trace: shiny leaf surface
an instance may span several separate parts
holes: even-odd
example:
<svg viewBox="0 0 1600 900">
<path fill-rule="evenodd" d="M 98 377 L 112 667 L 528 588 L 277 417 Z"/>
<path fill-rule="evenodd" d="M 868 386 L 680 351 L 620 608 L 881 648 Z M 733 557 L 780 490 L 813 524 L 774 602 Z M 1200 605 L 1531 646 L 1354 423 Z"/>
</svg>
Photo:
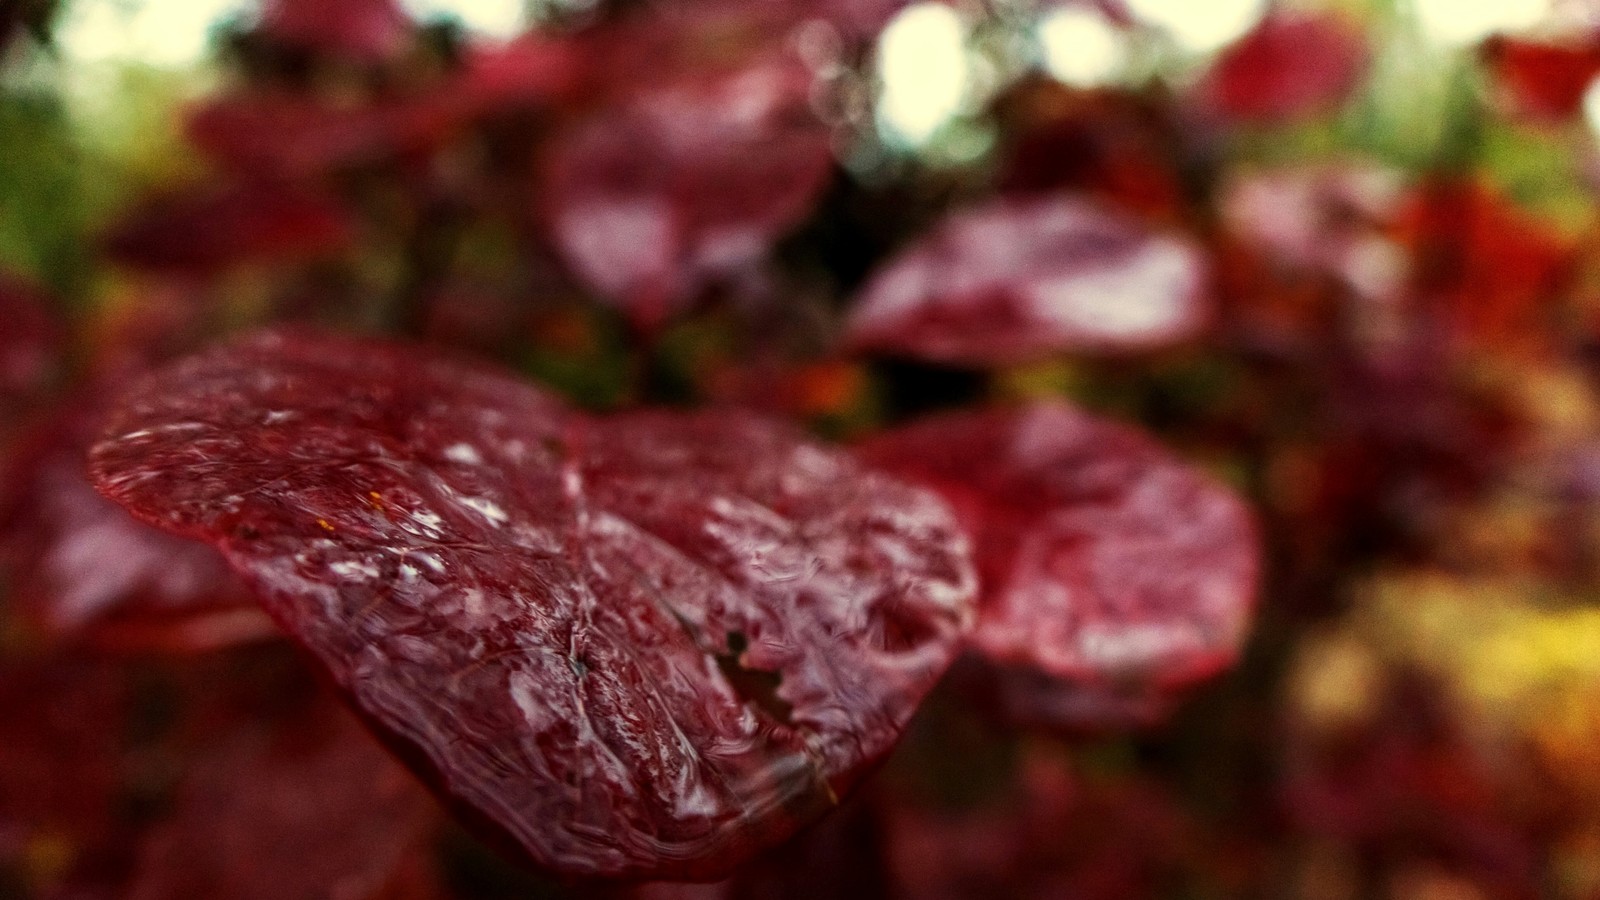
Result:
<svg viewBox="0 0 1600 900">
<path fill-rule="evenodd" d="M 1182 237 L 1155 232 L 1116 212 L 1076 199 L 1063 197 L 1004 202 L 956 213 L 887 263 L 868 284 L 847 325 L 846 340 L 855 348 L 943 362 L 985 366 L 1027 362 L 1066 352 L 1108 353 L 1158 347 L 1196 335 L 1207 319 L 1206 266 L 1198 249 Z"/>
<path fill-rule="evenodd" d="M 530 386 L 410 347 L 271 333 L 189 359 L 141 384 L 92 458 L 98 486 L 147 521 L 218 546 L 281 625 L 307 648 L 360 711 L 469 818 L 540 866 L 568 876 L 715 877 L 831 806 L 889 746 L 955 653 L 974 586 L 965 541 L 947 510 L 933 495 L 865 471 L 842 452 L 819 446 L 768 420 L 733 414 L 638 413 L 600 421 L 580 417 Z"/>
<path fill-rule="evenodd" d="M 875 438 L 860 448 L 864 460 L 937 489 L 949 499 L 974 540 L 982 587 L 979 619 L 971 643 L 991 664 L 1029 681 L 1012 699 L 1034 699 L 1019 717 L 1076 725 L 1097 708 L 1116 721 L 1148 719 L 1160 710 L 1148 691 L 1180 686 L 1216 673 L 1234 659 L 1248 628 L 1260 563 L 1252 515 L 1234 494 L 1130 427 L 1093 417 L 1065 404 L 1039 403 L 1018 409 L 965 412 L 930 419 Z"/>
</svg>

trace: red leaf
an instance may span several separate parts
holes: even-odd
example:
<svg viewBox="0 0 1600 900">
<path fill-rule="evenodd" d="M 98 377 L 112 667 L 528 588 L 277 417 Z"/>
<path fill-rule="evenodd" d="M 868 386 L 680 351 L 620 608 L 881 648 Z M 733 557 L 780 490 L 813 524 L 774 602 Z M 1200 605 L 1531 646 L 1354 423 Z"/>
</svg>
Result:
<svg viewBox="0 0 1600 900">
<path fill-rule="evenodd" d="M 1448 336 L 1471 348 L 1525 349 L 1545 341 L 1555 299 L 1575 264 L 1574 244 L 1549 223 L 1517 205 L 1497 189 L 1474 179 L 1443 178 L 1427 183 L 1410 198 L 1398 215 L 1398 237 L 1416 259 L 1411 289 L 1424 309 Z"/>
<path fill-rule="evenodd" d="M 860 448 L 863 459 L 938 490 L 951 501 L 975 542 L 982 592 L 973 645 L 992 664 L 1029 679 L 1056 679 L 1060 696 L 1034 710 L 1019 710 L 1023 717 L 1051 721 L 1050 704 L 1069 711 L 1097 698 L 1105 709 L 1159 712 L 1145 703 L 1150 691 L 1175 688 L 1216 673 L 1233 661 L 1249 627 L 1260 557 L 1251 514 L 1234 494 L 1130 427 L 1094 418 L 1064 404 L 1041 403 L 1019 409 L 950 414 L 879 436 Z M 1024 695 L 1050 701 L 1049 692 L 1030 682 Z"/>
<path fill-rule="evenodd" d="M 191 110 L 186 121 L 187 136 L 201 151 L 237 173 L 286 177 L 315 173 L 341 165 L 366 162 L 389 155 L 408 144 L 398 132 L 392 109 L 376 106 L 333 108 L 300 96 L 261 93 L 217 97 Z"/>
<path fill-rule="evenodd" d="M 411 35 L 412 23 L 400 5 L 393 0 L 264 0 L 259 30 L 278 42 L 335 56 L 380 61 L 394 56 L 404 49 Z"/>
<path fill-rule="evenodd" d="M 1001 192 L 1019 194 L 1054 192 L 1086 193 L 1151 220 L 1181 220 L 1186 202 L 1176 156 L 1179 145 L 1168 111 L 1144 98 L 1121 91 L 1082 91 L 1050 78 L 1039 76 L 1018 81 L 993 104 L 1002 142 L 997 163 L 997 183 Z"/>
<path fill-rule="evenodd" d="M 638 886 L 616 900 L 811 900 L 820 896 L 840 900 L 878 900 L 890 896 L 881 843 L 880 826 L 871 791 L 867 791 L 786 843 L 750 861 L 726 881 L 707 884 L 656 882 Z"/>
<path fill-rule="evenodd" d="M 28 284 L 0 274 L 0 322 L 5 324 L 0 331 L 0 419 L 4 418 L 8 410 L 37 396 L 56 373 L 64 336 L 62 327 L 49 314 L 47 299 L 41 291 Z"/>
<path fill-rule="evenodd" d="M 388 161 L 394 157 L 431 151 L 453 138 L 475 120 L 498 113 L 538 107 L 567 96 L 583 84 L 584 64 L 578 49 L 567 43 L 528 37 L 503 46 L 467 46 L 460 70 L 412 93 L 377 97 L 355 105 L 335 104 L 304 94 L 256 90 L 219 96 L 190 109 L 186 122 L 187 137 L 212 159 L 244 177 L 296 177 L 344 167 Z"/>
<path fill-rule="evenodd" d="M 808 214 L 831 173 L 832 156 L 828 131 L 809 109 L 810 72 L 797 63 L 773 55 L 734 69 L 709 73 L 691 71 L 629 94 L 558 137 L 546 162 L 537 202 L 572 273 L 594 290 L 627 309 L 639 325 L 651 329 L 695 299 L 705 285 L 745 269 L 761 259 L 773 241 Z"/>
<path fill-rule="evenodd" d="M 375 900 L 410 874 L 405 863 L 420 850 L 439 813 L 426 792 L 346 711 L 325 701 L 303 703 L 276 719 L 237 721 L 201 753 L 179 789 L 171 812 L 146 836 L 127 896 L 134 900 L 185 900 L 209 896 L 234 900 L 318 900 L 332 896 L 354 900 Z"/>
<path fill-rule="evenodd" d="M 269 333 L 191 359 L 144 381 L 93 455 L 97 485 L 149 522 L 215 543 L 352 702 L 468 816 L 542 867 L 570 876 L 715 877 L 830 807 L 890 745 L 956 650 L 973 587 L 961 535 L 942 504 L 766 420 L 730 414 L 638 414 L 598 421 L 577 416 L 529 386 L 407 347 Z"/>
<path fill-rule="evenodd" d="M 985 366 L 1023 363 L 1065 352 L 1118 352 L 1158 347 L 1195 336 L 1209 315 L 1205 265 L 1201 252 L 1186 238 L 1151 231 L 1131 219 L 1077 199 L 1061 198 L 999 203 L 958 213 L 894 258 L 869 283 L 851 316 L 846 339 L 855 349 L 889 352 L 940 362 Z"/>
<path fill-rule="evenodd" d="M 87 451 L 103 424 L 107 398 L 115 394 L 115 386 L 104 382 L 88 389 L 26 439 L 14 473 L 7 473 L 16 490 L 6 492 L 7 503 L 0 510 L 0 564 L 4 565 L 9 598 L 34 624 L 57 636 L 128 650 L 204 650 L 274 635 L 277 631 L 212 547 L 175 537 L 141 523 L 93 490 L 85 472 Z"/>
<path fill-rule="evenodd" d="M 702 24 L 714 21 L 723 27 L 742 27 L 760 31 L 780 39 L 798 27 L 812 23 L 826 23 L 836 35 L 854 43 L 869 41 L 911 0 L 664 0 L 650 5 L 651 16 L 663 24 L 679 23 L 686 21 Z"/>
<path fill-rule="evenodd" d="M 1533 120 L 1555 122 L 1570 120 L 1581 112 L 1585 93 L 1600 73 L 1600 39 L 1576 43 L 1550 43 L 1498 36 L 1484 43 L 1481 52 L 1482 61 L 1517 112 Z"/>
<path fill-rule="evenodd" d="M 1029 665 L 1003 665 L 981 654 L 958 663 L 959 677 L 953 679 L 969 701 L 992 713 L 1002 722 L 1042 727 L 1058 734 L 1089 736 L 1137 731 L 1157 727 L 1170 716 L 1182 698 L 1172 687 L 1154 686 L 1137 680 L 1066 677 Z"/>
<path fill-rule="evenodd" d="M 351 225 L 343 208 L 326 195 L 298 187 L 269 183 L 241 183 L 218 189 L 206 189 L 154 198 L 125 217 L 105 238 L 105 251 L 114 261 L 127 266 L 151 271 L 207 275 L 240 263 L 278 261 L 321 255 L 344 248 L 351 239 Z"/>
<path fill-rule="evenodd" d="M 1199 88 L 1201 95 L 1226 117 L 1247 122 L 1272 123 L 1315 115 L 1343 102 L 1364 77 L 1369 55 L 1361 28 L 1338 13 L 1277 12 L 1265 17 L 1257 27 L 1219 57 Z"/>
<path fill-rule="evenodd" d="M 1061 763 L 1061 754 L 1023 744 L 1016 766 L 979 806 L 957 809 L 940 808 L 923 797 L 907 796 L 886 804 L 887 846 L 894 883 L 892 896 L 909 900 L 965 900 L 990 897 L 1087 900 L 1123 900 L 1164 896 L 1164 885 L 1191 883 L 1207 862 L 1197 839 L 1203 832 L 1161 784 L 1127 776 L 1117 778 L 1074 772 Z"/>
<path fill-rule="evenodd" d="M 118 727 L 127 715 L 128 685 L 123 673 L 103 664 L 41 660 L 22 664 L 10 657 L 0 667 L 0 702 L 7 714 L 0 718 L 0 872 L 27 871 L 30 855 L 48 856 L 55 849 L 55 866 L 45 865 L 42 881 L 68 880 L 77 873 L 63 871 L 60 849 L 66 848 L 81 863 L 121 835 L 113 803 L 119 782 L 122 737 Z"/>
<path fill-rule="evenodd" d="M 1333 276 L 1364 297 L 1393 301 L 1404 287 L 1405 255 L 1386 235 L 1405 201 L 1408 185 L 1401 172 L 1357 159 L 1313 165 L 1250 172 L 1232 180 L 1223 191 L 1220 206 L 1227 225 L 1247 248 L 1265 250 L 1277 264 Z"/>
</svg>

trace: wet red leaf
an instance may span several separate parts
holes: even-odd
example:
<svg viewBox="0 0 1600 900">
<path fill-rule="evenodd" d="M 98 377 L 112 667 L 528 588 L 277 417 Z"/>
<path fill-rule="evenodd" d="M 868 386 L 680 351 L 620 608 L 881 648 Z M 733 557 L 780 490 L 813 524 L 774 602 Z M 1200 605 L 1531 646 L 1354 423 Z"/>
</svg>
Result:
<svg viewBox="0 0 1600 900">
<path fill-rule="evenodd" d="M 1255 597 L 1260 555 L 1252 515 L 1234 494 L 1191 465 L 1185 465 L 1141 432 L 1056 403 L 1039 403 L 1018 409 L 965 412 L 934 418 L 873 438 L 859 450 L 866 461 L 935 488 L 950 500 L 975 542 L 982 594 L 972 645 L 1008 678 L 1022 680 L 1011 694 L 1017 718 L 1069 726 L 1084 724 L 1086 711 L 1103 710 L 1111 723 L 1148 719 L 1163 709 L 1159 693 L 1213 675 L 1233 661 L 1246 634 Z"/>
<path fill-rule="evenodd" d="M 811 72 L 797 62 L 773 53 L 733 68 L 694 71 L 652 82 L 586 118 L 556 138 L 545 164 L 537 204 L 567 265 L 584 284 L 625 309 L 641 327 L 652 328 L 693 301 L 704 287 L 759 262 L 775 239 L 797 224 L 809 211 L 830 178 L 832 159 L 829 131 L 810 109 Z"/>
<path fill-rule="evenodd" d="M 1363 29 L 1340 14 L 1330 13 L 1277 11 L 1262 19 L 1256 28 L 1221 54 L 1200 85 L 1200 96 L 1227 118 L 1246 122 L 1273 123 L 1319 114 L 1344 101 L 1365 75 L 1369 54 Z"/>
<path fill-rule="evenodd" d="M 1151 230 L 1120 214 L 1077 199 L 1057 198 L 1004 202 L 954 214 L 932 232 L 892 259 L 868 284 L 850 318 L 845 339 L 855 349 L 904 355 L 940 362 L 987 366 L 1028 362 L 1067 352 L 1104 353 L 1150 349 L 1195 336 L 1209 317 L 1205 262 L 1199 250 L 1184 238 Z"/>
<path fill-rule="evenodd" d="M 344 209 L 328 195 L 299 186 L 262 182 L 251 182 L 151 198 L 128 214 L 103 238 L 107 255 L 117 263 L 142 270 L 204 275 L 246 262 L 281 262 L 325 254 L 344 248 L 352 238 L 352 225 Z"/>
<path fill-rule="evenodd" d="M 1529 40 L 1506 36 L 1498 36 L 1486 42 L 1480 50 L 1482 60 L 1495 82 L 1518 113 L 1536 121 L 1558 122 L 1574 118 L 1581 112 L 1585 93 L 1600 73 L 1600 40 L 1560 43 Z"/>
<path fill-rule="evenodd" d="M 338 57 L 380 61 L 394 56 L 404 49 L 412 33 L 412 22 L 396 0 L 266 0 L 263 5 L 259 27 L 260 32 L 283 44 L 324 53 Z"/>
<path fill-rule="evenodd" d="M 120 507 L 100 496 L 89 483 L 86 470 L 88 448 L 100 431 L 109 398 L 117 392 L 114 383 L 100 383 L 82 392 L 25 437 L 0 504 L 0 557 L 10 600 L 18 611 L 45 632 L 56 637 L 126 650 L 204 650 L 275 635 L 276 629 L 218 554 L 205 544 L 178 538 L 139 522 Z"/>
<path fill-rule="evenodd" d="M 363 714 L 468 817 L 540 866 L 568 876 L 714 877 L 828 809 L 887 750 L 956 650 L 973 587 L 964 540 L 943 504 L 769 421 L 741 415 L 641 413 L 601 421 L 579 417 L 530 386 L 409 347 L 270 333 L 217 349 L 160 372 L 137 388 L 92 456 L 98 486 L 149 522 L 214 543 Z"/>
</svg>

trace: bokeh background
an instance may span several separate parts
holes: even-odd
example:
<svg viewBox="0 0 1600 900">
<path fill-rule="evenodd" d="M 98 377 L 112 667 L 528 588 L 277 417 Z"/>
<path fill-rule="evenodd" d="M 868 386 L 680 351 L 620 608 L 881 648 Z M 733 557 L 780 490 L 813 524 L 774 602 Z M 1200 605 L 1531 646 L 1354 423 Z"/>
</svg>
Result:
<svg viewBox="0 0 1600 900">
<path fill-rule="evenodd" d="M 271 649 L 213 652 L 257 636 L 261 622 L 227 615 L 152 636 L 134 626 L 97 631 L 106 598 L 154 588 L 107 562 L 169 558 L 99 519 L 70 472 L 43 469 L 32 447 L 88 441 L 76 412 L 126 372 L 264 322 L 294 321 L 427 338 L 507 364 L 596 410 L 650 403 L 755 405 L 846 441 L 933 409 L 1054 397 L 1142 426 L 1249 497 L 1259 513 L 1267 561 L 1254 631 L 1239 663 L 1156 721 L 1098 721 L 1044 734 L 1003 727 L 951 692 L 937 696 L 859 805 L 742 881 L 681 896 L 1118 897 L 1452 900 L 1600 897 L 1600 84 L 1600 7 L 1572 0 L 1161 0 L 934 2 L 652 3 L 647 0 L 292 3 L 216 0 L 2 0 L 0 41 L 0 476 L 8 486 L 0 747 L 0 897 L 553 897 L 564 889 L 520 874 L 404 802 L 377 812 L 319 787 L 380 765 L 358 748 L 262 764 L 258 736 L 212 741 L 242 717 L 325 735 L 347 727 L 273 705 L 303 679 Z M 1140 347 L 1064 346 L 1046 358 L 978 365 L 842 350 L 847 313 L 874 271 L 955 209 L 1044 198 L 1083 198 L 1202 250 L 1204 326 Z M 583 218 L 587 193 L 690 155 L 712 160 L 659 191 L 672 214 L 642 222 Z M 797 107 L 771 113 L 754 82 L 708 99 L 705 83 L 751 52 L 799 60 L 806 78 Z M 683 91 L 682 110 L 659 98 L 644 130 L 575 146 L 596 105 L 667 85 Z M 253 834 L 276 801 L 308 786 L 302 824 L 350 814 L 346 843 Z M 58 560 L 51 620 L 20 612 L 41 560 Z M 1025 231 L 1003 235 L 1021 284 L 1052 263 L 1028 252 Z M 749 102 L 755 137 L 695 110 Z M 569 83 L 573 58 L 604 63 L 605 87 Z M 713 247 L 706 224 L 732 220 L 746 230 Z M 197 876 L 194 856 L 228 861 Z"/>
</svg>

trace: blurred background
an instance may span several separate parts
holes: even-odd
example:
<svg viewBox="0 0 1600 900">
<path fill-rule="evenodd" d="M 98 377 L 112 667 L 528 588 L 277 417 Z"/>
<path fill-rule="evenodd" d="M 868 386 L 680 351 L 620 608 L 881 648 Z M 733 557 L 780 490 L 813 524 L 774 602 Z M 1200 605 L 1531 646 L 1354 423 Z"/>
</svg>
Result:
<svg viewBox="0 0 1600 900">
<path fill-rule="evenodd" d="M 1010 0 L 905 3 L 898 0 L 435 0 L 263 0 L 0 0 L 0 472 L 5 558 L 0 737 L 0 897 L 529 897 L 561 891 L 517 874 L 411 805 L 372 809 L 320 788 L 307 799 L 365 823 L 348 842 L 257 836 L 271 802 L 229 785 L 228 772 L 258 771 L 267 794 L 382 766 L 360 749 L 264 762 L 220 723 L 302 722 L 271 701 L 302 677 L 259 642 L 266 625 L 228 605 L 180 623 L 119 620 L 121 603 L 219 592 L 203 560 L 180 586 L 152 577 L 179 552 L 108 523 L 78 471 L 103 386 L 223 335 L 282 320 L 425 338 L 510 365 L 596 410 L 650 403 L 754 405 L 846 441 L 936 409 L 1056 397 L 1140 426 L 1236 488 L 1257 507 L 1268 559 L 1254 631 L 1237 668 L 1193 689 L 1160 718 L 1105 713 L 1040 731 L 990 721 L 950 690 L 937 695 L 863 801 L 825 829 L 716 896 L 1340 898 L 1600 898 L 1600 40 L 1600 8 L 1579 0 Z M 968 236 L 996 291 L 1020 291 L 1083 267 L 1030 244 L 1029 205 L 1066 198 L 1191 249 L 1204 288 L 1169 329 L 1157 287 L 1115 264 L 1094 271 L 1127 297 L 1126 341 L 1061 334 L 1045 352 L 939 350 L 935 313 L 868 336 L 852 312 L 883 288 L 874 277 L 964 210 L 986 209 L 993 229 Z M 211 881 L 188 881 L 208 835 L 228 835 Z M 305 889 L 259 879 L 284 865 L 304 871 Z M 283 725 L 324 736 L 345 726 Z"/>
</svg>

